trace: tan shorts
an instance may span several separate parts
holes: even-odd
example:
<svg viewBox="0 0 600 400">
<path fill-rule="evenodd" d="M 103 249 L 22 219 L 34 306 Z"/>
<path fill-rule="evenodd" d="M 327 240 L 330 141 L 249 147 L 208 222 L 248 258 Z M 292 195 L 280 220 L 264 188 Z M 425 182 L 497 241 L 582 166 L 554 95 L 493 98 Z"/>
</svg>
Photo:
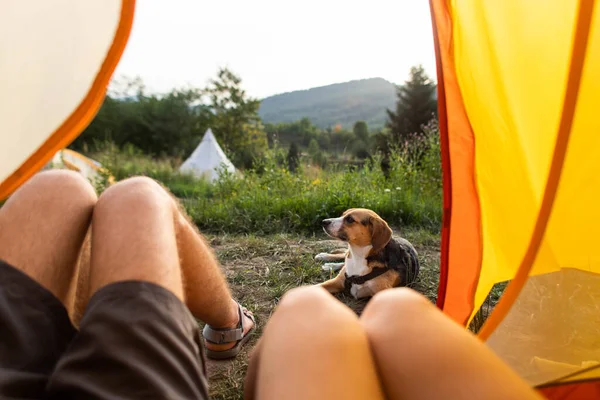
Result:
<svg viewBox="0 0 600 400">
<path fill-rule="evenodd" d="M 120 282 L 103 287 L 91 298 L 81 322 L 79 331 L 74 328 L 62 303 L 46 289 L 20 271 L 0 260 L 0 398 L 39 399 L 43 398 L 60 399 L 207 399 L 208 395 L 204 355 L 199 327 L 187 308 L 177 297 L 167 290 L 151 283 L 135 281 Z"/>
</svg>

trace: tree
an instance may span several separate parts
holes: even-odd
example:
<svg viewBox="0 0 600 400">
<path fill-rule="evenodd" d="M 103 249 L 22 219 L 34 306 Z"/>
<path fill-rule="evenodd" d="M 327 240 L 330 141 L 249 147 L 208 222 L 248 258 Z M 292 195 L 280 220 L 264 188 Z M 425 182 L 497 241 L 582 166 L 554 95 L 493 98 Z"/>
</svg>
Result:
<svg viewBox="0 0 600 400">
<path fill-rule="evenodd" d="M 375 151 L 381 154 L 386 157 L 390 155 L 391 151 L 391 138 L 389 132 L 381 131 L 376 133 L 373 137 L 374 143 L 374 147 Z"/>
<path fill-rule="evenodd" d="M 374 136 L 374 145 L 375 151 L 381 154 L 382 156 L 380 163 L 381 170 L 386 178 L 389 178 L 390 174 L 391 167 L 390 160 L 390 156 L 392 151 L 391 144 L 392 141 L 389 132 L 386 130 L 378 132 Z"/>
<path fill-rule="evenodd" d="M 225 67 L 218 70 L 217 78 L 210 81 L 208 87 L 203 90 L 203 95 L 208 97 L 211 114 L 209 124 L 220 143 L 231 156 L 232 160 L 235 164 L 247 167 L 252 164 L 251 159 L 262 154 L 268 148 L 268 141 L 258 114 L 260 103 L 258 99 L 250 98 L 241 87 L 241 79 Z"/>
<path fill-rule="evenodd" d="M 242 125 L 242 140 L 240 144 L 241 146 L 234 155 L 234 159 L 236 160 L 238 165 L 244 168 L 252 168 L 254 165 L 255 159 L 263 154 L 268 147 L 268 142 L 266 134 L 261 123 L 254 122 L 252 123 L 247 123 Z"/>
<path fill-rule="evenodd" d="M 321 166 L 324 164 L 324 160 L 325 158 L 316 139 L 314 137 L 310 142 L 308 148 L 308 152 L 310 156 L 312 164 Z"/>
<path fill-rule="evenodd" d="M 287 156 L 287 158 L 288 170 L 291 172 L 295 172 L 299 164 L 299 152 L 298 147 L 295 142 L 292 142 L 289 149 Z"/>
<path fill-rule="evenodd" d="M 259 101 L 248 97 L 241 87 L 241 79 L 227 69 L 220 69 L 216 78 L 210 81 L 205 89 L 190 88 L 184 89 L 176 89 L 164 94 L 148 93 L 142 81 L 138 78 L 113 81 L 109 92 L 95 119 L 72 145 L 74 149 L 95 148 L 97 143 L 113 143 L 120 148 L 130 145 L 149 155 L 185 158 L 195 149 L 207 128 L 211 127 L 219 142 L 233 162 L 239 167 L 248 168 L 252 166 L 256 158 L 261 156 L 268 147 L 267 137 L 258 115 Z"/>
<path fill-rule="evenodd" d="M 370 157 L 370 154 L 368 150 L 367 146 L 365 142 L 361 140 L 356 140 L 353 144 L 352 149 L 354 156 L 359 159 L 365 159 Z"/>
<path fill-rule="evenodd" d="M 369 132 L 367 124 L 365 121 L 357 121 L 353 127 L 353 132 L 356 137 L 352 146 L 353 150 L 354 156 L 360 159 L 365 159 L 371 156 L 368 150 L 369 136 Z"/>
<path fill-rule="evenodd" d="M 288 145 L 294 142 L 301 146 L 308 146 L 311 140 L 315 138 L 320 141 L 321 130 L 312 124 L 310 120 L 306 118 L 294 122 L 273 124 L 266 124 L 265 128 L 271 145 L 274 143 L 275 137 L 280 145 Z"/>
<path fill-rule="evenodd" d="M 310 140 L 308 147 L 308 151 L 309 155 L 313 156 L 320 151 L 320 147 L 316 139 L 315 140 L 314 138 Z"/>
<path fill-rule="evenodd" d="M 318 135 L 317 140 L 321 149 L 328 150 L 330 150 L 329 149 L 331 145 L 331 138 L 329 133 L 325 132 L 322 132 Z"/>
<path fill-rule="evenodd" d="M 170 92 L 162 95 L 148 93 L 140 79 L 117 81 L 118 90 L 112 87 L 96 117 L 70 147 L 80 150 L 86 148 L 95 149 L 96 145 L 111 142 L 121 148 L 127 145 L 134 146 L 148 155 L 184 158 L 191 153 L 208 127 L 210 112 L 207 108 L 199 104 L 201 97 L 200 91 L 196 89 L 174 89 Z"/>
<path fill-rule="evenodd" d="M 369 132 L 367 124 L 365 121 L 358 121 L 354 124 L 353 128 L 353 132 L 359 140 L 363 141 L 364 143 L 368 143 Z"/>
<path fill-rule="evenodd" d="M 411 68 L 409 80 L 404 85 L 397 88 L 397 102 L 395 112 L 387 109 L 388 119 L 387 126 L 390 131 L 392 139 L 395 144 L 401 144 L 409 140 L 411 134 L 420 134 L 422 130 L 422 125 L 426 124 L 435 116 L 437 107 L 437 102 L 435 98 L 436 86 L 424 71 L 423 67 L 419 65 Z"/>
</svg>

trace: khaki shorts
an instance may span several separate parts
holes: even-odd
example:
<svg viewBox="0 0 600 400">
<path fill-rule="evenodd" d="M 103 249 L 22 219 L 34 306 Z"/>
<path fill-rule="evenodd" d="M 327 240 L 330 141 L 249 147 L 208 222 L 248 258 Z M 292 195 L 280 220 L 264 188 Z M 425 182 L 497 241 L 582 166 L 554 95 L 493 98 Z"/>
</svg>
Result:
<svg viewBox="0 0 600 400">
<path fill-rule="evenodd" d="M 0 260 L 0 399 L 124 399 L 208 399 L 205 363 L 199 327 L 187 308 L 177 297 L 167 290 L 151 283 L 135 281 L 114 283 L 99 290 L 90 300 L 81 322 L 79 331 L 74 328 L 62 303 L 47 290 L 23 273 Z"/>
</svg>

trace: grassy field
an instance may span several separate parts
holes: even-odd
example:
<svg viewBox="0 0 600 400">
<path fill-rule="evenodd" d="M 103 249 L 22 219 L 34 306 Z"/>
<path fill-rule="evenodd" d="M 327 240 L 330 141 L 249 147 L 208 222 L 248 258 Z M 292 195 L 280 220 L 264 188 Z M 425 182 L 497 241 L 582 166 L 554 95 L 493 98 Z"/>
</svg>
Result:
<svg viewBox="0 0 600 400">
<path fill-rule="evenodd" d="M 268 236 L 245 235 L 206 235 L 223 267 L 235 298 L 254 312 L 257 318 L 258 329 L 256 335 L 237 358 L 232 361 L 210 361 L 208 366 L 211 398 L 220 399 L 242 399 L 243 380 L 247 366 L 248 353 L 262 332 L 264 326 L 282 295 L 291 288 L 318 283 L 329 278 L 329 273 L 322 271 L 319 265 L 314 260 L 314 256 L 321 252 L 343 247 L 342 243 L 331 239 L 322 234 L 309 235 L 293 234 L 277 234 Z M 394 235 L 400 235 L 411 241 L 418 251 L 421 264 L 421 272 L 414 288 L 435 302 L 439 277 L 439 236 L 423 229 L 394 229 Z M 360 314 L 367 301 L 357 301 L 347 296 L 341 295 L 337 298 Z"/>
<path fill-rule="evenodd" d="M 441 176 L 438 144 L 434 144 L 417 165 L 401 155 L 392 156 L 387 174 L 382 171 L 377 157 L 361 168 L 338 170 L 324 170 L 303 163 L 294 174 L 285 168 L 285 154 L 276 150 L 270 151 L 255 170 L 242 171 L 243 179 L 226 173 L 215 183 L 211 184 L 177 172 L 178 160 L 154 160 L 131 149 L 118 150 L 108 145 L 105 150 L 92 156 L 108 168 L 117 180 L 136 175 L 145 175 L 160 181 L 176 196 L 182 200 L 189 214 L 202 231 L 213 233 L 230 233 L 264 235 L 288 232 L 311 234 L 320 230 L 321 219 L 339 215 L 348 208 L 358 207 L 369 208 L 375 211 L 391 225 L 426 229 L 432 232 L 439 232 L 442 211 Z"/>
</svg>

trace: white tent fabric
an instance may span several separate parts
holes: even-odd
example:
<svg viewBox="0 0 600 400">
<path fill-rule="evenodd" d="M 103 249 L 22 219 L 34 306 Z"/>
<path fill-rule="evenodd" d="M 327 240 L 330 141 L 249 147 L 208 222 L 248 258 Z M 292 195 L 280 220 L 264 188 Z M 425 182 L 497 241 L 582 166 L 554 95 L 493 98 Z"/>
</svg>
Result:
<svg viewBox="0 0 600 400">
<path fill-rule="evenodd" d="M 0 199 L 6 197 L 28 178 L 43 167 L 56 152 L 69 144 L 89 123 L 102 103 L 107 85 L 125 47 L 131 29 L 135 4 L 135 0 L 57 0 L 49 1 L 17 0 L 3 0 L 0 13 L 0 88 L 0 131 L 2 135 L 0 146 Z"/>
<path fill-rule="evenodd" d="M 190 173 L 198 177 L 206 178 L 209 182 L 218 179 L 218 171 L 222 168 L 229 172 L 236 173 L 235 167 L 223 152 L 210 128 L 206 132 L 202 140 L 198 146 L 186 161 L 180 166 L 180 172 L 185 173 Z"/>
</svg>

